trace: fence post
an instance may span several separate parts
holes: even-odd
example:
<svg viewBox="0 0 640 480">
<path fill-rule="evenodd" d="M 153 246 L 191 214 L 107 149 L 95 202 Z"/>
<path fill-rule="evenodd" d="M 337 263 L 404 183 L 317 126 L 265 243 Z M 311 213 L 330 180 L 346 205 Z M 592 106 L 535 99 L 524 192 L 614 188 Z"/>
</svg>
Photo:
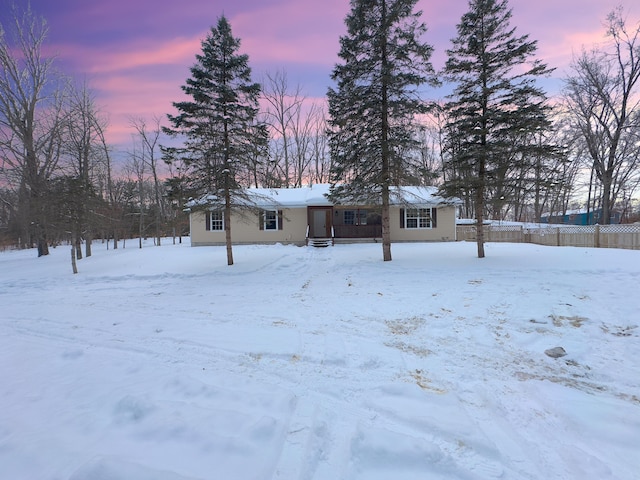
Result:
<svg viewBox="0 0 640 480">
<path fill-rule="evenodd" d="M 594 246 L 595 248 L 599 248 L 600 246 L 600 225 L 598 224 L 595 225 L 594 236 Z"/>
<path fill-rule="evenodd" d="M 560 227 L 557 227 L 556 230 L 556 244 L 557 246 L 561 246 L 560 235 Z"/>
</svg>

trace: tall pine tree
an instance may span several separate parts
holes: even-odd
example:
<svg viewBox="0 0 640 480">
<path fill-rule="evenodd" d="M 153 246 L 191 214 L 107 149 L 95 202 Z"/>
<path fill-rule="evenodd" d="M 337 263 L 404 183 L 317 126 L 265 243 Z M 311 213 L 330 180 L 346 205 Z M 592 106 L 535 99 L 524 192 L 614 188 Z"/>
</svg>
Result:
<svg viewBox="0 0 640 480">
<path fill-rule="evenodd" d="M 454 195 L 462 191 L 471 192 L 476 218 L 478 257 L 485 257 L 483 228 L 486 194 L 495 179 L 501 176 L 499 172 L 510 167 L 505 163 L 536 157 L 535 150 L 540 148 L 531 134 L 548 127 L 546 97 L 543 91 L 536 86 L 536 79 L 551 72 L 546 65 L 532 58 L 537 49 L 537 42 L 529 40 L 528 35 L 516 36 L 515 29 L 510 26 L 511 11 L 506 0 L 470 0 L 469 11 L 462 16 L 452 48 L 447 51 L 448 57 L 444 71 L 447 79 L 457 85 L 446 106 L 450 120 L 449 130 L 456 136 L 456 148 L 451 157 L 450 171 L 467 174 L 450 176 L 442 187 L 445 194 Z M 519 154 L 513 155 L 514 141 L 517 137 Z"/>
<path fill-rule="evenodd" d="M 390 187 L 403 185 L 411 168 L 407 168 L 411 158 L 406 153 L 417 146 L 415 131 L 415 115 L 426 112 L 426 105 L 419 97 L 419 86 L 434 80 L 430 58 L 433 48 L 420 39 L 427 29 L 420 21 L 421 12 L 413 12 L 418 0 L 351 0 L 351 12 L 346 16 L 347 35 L 340 38 L 341 48 L 339 54 L 344 63 L 335 66 L 332 76 L 338 87 L 328 90 L 329 116 L 329 142 L 332 160 L 331 179 L 331 199 L 337 203 L 357 201 L 382 206 L 382 222 L 383 260 L 391 260 L 390 222 L 389 213 Z"/>
<path fill-rule="evenodd" d="M 243 208 L 249 203 L 240 179 L 246 178 L 257 143 L 266 143 L 266 128 L 256 122 L 258 111 L 258 101 L 261 90 L 260 85 L 251 81 L 251 70 L 248 64 L 248 55 L 238 53 L 241 40 L 233 37 L 229 23 L 223 15 L 202 43 L 202 54 L 196 55 L 197 63 L 190 69 L 192 75 L 181 89 L 192 99 L 173 103 L 179 114 L 167 115 L 172 127 L 163 129 L 169 136 L 185 140 L 182 147 L 163 148 L 165 159 L 169 162 L 181 160 L 187 169 L 183 176 L 185 187 L 193 196 L 205 199 L 195 207 L 209 211 L 222 210 L 226 241 L 228 266 L 233 264 L 231 233 L 231 215 L 234 207 Z"/>
</svg>

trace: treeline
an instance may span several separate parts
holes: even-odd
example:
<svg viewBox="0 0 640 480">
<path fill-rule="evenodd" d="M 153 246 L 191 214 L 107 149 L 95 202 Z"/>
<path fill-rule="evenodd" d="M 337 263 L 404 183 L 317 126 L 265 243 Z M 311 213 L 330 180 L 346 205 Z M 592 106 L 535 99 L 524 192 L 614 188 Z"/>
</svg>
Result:
<svg viewBox="0 0 640 480">
<path fill-rule="evenodd" d="M 535 79 L 550 75 L 552 69 L 535 58 L 536 41 L 515 34 L 507 1 L 473 0 L 461 20 L 443 72 L 434 72 L 428 60 L 433 48 L 422 40 L 428 32 L 413 11 L 417 0 L 378 0 L 372 9 L 354 0 L 339 54 L 343 62 L 333 72 L 336 89 L 329 89 L 327 105 L 308 100 L 299 85 L 290 85 L 285 70 L 274 71 L 256 83 L 224 16 L 203 42 L 203 51 L 182 89 L 193 100 L 174 103 L 178 115 L 149 119 L 131 118 L 132 144 L 127 152 L 116 152 L 106 139 L 108 118 L 99 108 L 88 84 L 76 84 L 55 70 L 54 60 L 44 54 L 47 24 L 30 10 L 14 10 L 11 19 L 0 28 L 0 245 L 24 248 L 37 247 L 39 255 L 47 255 L 49 246 L 67 242 L 75 246 L 75 257 L 90 256 L 93 239 L 109 240 L 117 248 L 118 239 L 179 237 L 189 232 L 184 202 L 210 192 L 221 209 L 242 202 L 243 187 L 294 187 L 312 183 L 352 184 L 357 191 L 334 191 L 334 195 L 383 195 L 391 184 L 438 185 L 442 194 L 462 198 L 462 217 L 538 221 L 543 213 L 585 208 L 603 211 L 602 223 L 609 223 L 615 212 L 626 221 L 638 219 L 638 205 L 632 202 L 640 181 L 640 50 L 638 25 L 630 29 L 620 8 L 606 18 L 609 42 L 576 54 L 560 98 L 550 101 Z M 444 83 L 452 86 L 452 94 L 439 102 L 426 98 L 416 86 Z M 217 72 L 232 76 L 232 87 Z M 234 59 L 222 65 L 219 59 Z"/>
</svg>

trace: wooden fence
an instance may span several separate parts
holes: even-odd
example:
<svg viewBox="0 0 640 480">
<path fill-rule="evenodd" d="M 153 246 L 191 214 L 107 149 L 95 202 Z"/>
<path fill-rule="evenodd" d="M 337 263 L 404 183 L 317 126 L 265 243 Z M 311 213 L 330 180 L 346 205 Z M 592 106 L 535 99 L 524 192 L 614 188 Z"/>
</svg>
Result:
<svg viewBox="0 0 640 480">
<path fill-rule="evenodd" d="M 622 225 L 601 225 L 587 226 L 553 225 L 541 227 L 527 227 L 516 225 L 488 225 L 484 227 L 484 237 L 486 242 L 531 243 L 552 246 L 568 246 L 606 248 L 616 248 L 640 250 L 640 224 L 624 224 Z M 457 240 L 464 241 L 476 241 L 476 225 L 459 225 L 457 229 Z"/>
</svg>

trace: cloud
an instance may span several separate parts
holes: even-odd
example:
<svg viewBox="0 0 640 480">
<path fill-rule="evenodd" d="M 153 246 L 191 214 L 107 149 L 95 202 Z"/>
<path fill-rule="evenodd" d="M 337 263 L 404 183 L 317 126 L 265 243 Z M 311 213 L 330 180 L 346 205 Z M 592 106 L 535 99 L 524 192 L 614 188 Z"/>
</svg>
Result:
<svg viewBox="0 0 640 480">
<path fill-rule="evenodd" d="M 125 45 L 109 45 L 109 48 L 69 47 L 65 53 L 83 63 L 78 68 L 89 73 L 91 85 L 99 92 L 100 99 L 108 106 L 111 122 L 109 140 L 116 143 L 130 142 L 131 130 L 129 126 L 131 116 L 149 118 L 153 115 L 164 114 L 172 111 L 171 103 L 183 99 L 180 87 L 189 75 L 188 69 L 195 61 L 195 55 L 201 52 L 201 41 L 205 38 L 207 31 L 195 32 L 191 37 L 183 37 L 160 42 L 138 41 Z M 229 18 L 233 34 L 241 39 L 241 53 L 247 53 L 256 78 L 260 77 L 267 71 L 284 68 L 288 71 L 299 69 L 301 74 L 291 73 L 292 87 L 299 77 L 314 76 L 323 84 L 320 95 L 325 92 L 330 71 L 337 58 L 339 32 L 343 27 L 343 14 L 334 14 L 337 8 L 346 9 L 345 3 L 343 0 L 303 6 L 296 1 L 286 5 L 258 7 L 251 11 L 237 14 Z M 334 47 L 328 47 L 328 43 L 335 43 Z M 282 9 L 288 13 L 282 16 Z"/>
<path fill-rule="evenodd" d="M 195 54 L 201 50 L 200 38 L 179 38 L 161 42 L 139 42 L 126 45 L 105 45 L 98 48 L 89 46 L 69 44 L 52 47 L 61 61 L 73 63 L 76 70 L 91 75 L 105 74 L 145 68 L 149 66 L 170 66 L 191 65 L 195 60 Z"/>
<path fill-rule="evenodd" d="M 241 40 L 241 53 L 248 53 L 255 80 L 260 80 L 265 73 L 285 69 L 293 86 L 299 82 L 304 94 L 320 97 L 326 93 L 332 68 L 338 60 L 339 38 L 346 33 L 345 18 L 349 10 L 349 0 L 302 1 L 298 0 L 235 0 L 222 8 L 220 2 L 205 0 L 190 0 L 189 5 L 170 3 L 166 0 L 115 0 L 111 2 L 84 2 L 69 0 L 61 3 L 42 0 L 32 0 L 32 5 L 40 4 L 51 21 L 51 30 L 55 43 L 52 48 L 59 53 L 59 60 L 70 73 L 87 77 L 90 87 L 97 90 L 99 101 L 111 115 L 110 142 L 129 141 L 128 119 L 132 116 L 147 117 L 172 111 L 171 103 L 182 98 L 181 89 L 197 54 L 201 52 L 201 42 L 220 15 L 225 14 L 229 20 L 233 34 Z M 510 0 L 513 15 L 512 24 L 520 35 L 529 34 L 531 39 L 539 41 L 537 57 L 552 67 L 558 67 L 555 78 L 564 77 L 574 54 L 604 40 L 603 21 L 620 0 Z M 436 48 L 432 60 L 436 68 L 443 67 L 450 41 L 456 34 L 456 25 L 468 8 L 467 2 L 420 0 L 416 8 L 423 10 L 422 19 L 429 29 L 424 39 Z"/>
<path fill-rule="evenodd" d="M 99 94 L 99 103 L 104 105 L 103 110 L 108 111 L 109 117 L 108 138 L 111 143 L 123 145 L 130 142 L 132 130 L 130 125 L 132 119 L 141 118 L 149 120 L 155 117 L 160 117 L 165 124 L 166 113 L 175 113 L 171 103 L 183 100 L 184 96 L 179 87 L 180 83 L 159 77 L 155 79 L 145 75 L 138 76 L 124 75 L 113 75 L 94 78 L 91 85 Z"/>
<path fill-rule="evenodd" d="M 89 87 L 96 92 L 101 109 L 109 114 L 110 123 L 107 133 L 108 141 L 116 144 L 129 143 L 131 130 L 129 125 L 131 117 L 141 117 L 149 119 L 155 115 L 164 115 L 172 111 L 172 102 L 182 100 L 183 94 L 180 87 L 189 75 L 189 68 L 195 61 L 195 54 L 201 50 L 200 38 L 179 38 L 159 43 L 139 42 L 131 45 L 125 50 L 114 48 L 93 48 L 75 45 L 59 45 L 55 47 L 58 58 L 64 67 L 70 67 L 72 71 L 77 72 L 75 76 L 88 81 Z"/>
<path fill-rule="evenodd" d="M 235 36 L 240 36 L 242 43 L 242 48 L 250 55 L 250 59 L 260 64 L 274 64 L 275 66 L 288 63 L 325 65 L 329 67 L 335 63 L 339 46 L 339 37 L 345 30 L 343 21 L 348 9 L 348 2 L 341 0 L 327 0 L 320 2 L 302 2 L 294 0 L 277 5 L 259 6 L 249 11 L 238 13 L 229 19 Z"/>
<path fill-rule="evenodd" d="M 129 51 L 114 52 L 105 53 L 100 62 L 94 65 L 92 69 L 92 73 L 98 73 L 112 71 L 120 71 L 130 69 L 137 69 L 147 66 L 170 65 L 187 65 L 194 62 L 194 56 L 200 47 L 200 39 L 196 38 L 190 39 L 176 39 L 158 44 L 140 46 Z"/>
</svg>

